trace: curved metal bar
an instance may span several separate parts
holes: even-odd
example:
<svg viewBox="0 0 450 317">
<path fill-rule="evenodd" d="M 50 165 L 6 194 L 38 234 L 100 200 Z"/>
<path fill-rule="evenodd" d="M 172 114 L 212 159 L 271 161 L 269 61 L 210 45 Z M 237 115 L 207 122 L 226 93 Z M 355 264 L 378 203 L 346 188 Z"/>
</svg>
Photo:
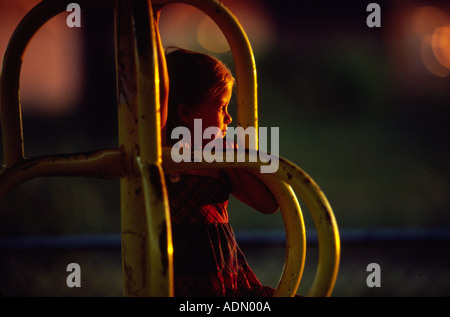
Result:
<svg viewBox="0 0 450 317">
<path fill-rule="evenodd" d="M 330 296 L 336 281 L 339 266 L 340 256 L 340 242 L 337 224 L 331 207 L 326 197 L 312 178 L 296 165 L 283 158 L 270 155 L 271 159 L 279 159 L 279 167 L 277 171 L 272 174 L 291 186 L 300 199 L 304 202 L 312 217 L 318 234 L 319 244 L 319 262 L 315 278 L 313 284 L 307 294 L 309 296 Z M 260 167 L 267 164 L 259 159 L 259 152 L 254 153 L 250 150 L 245 150 L 245 162 L 238 162 L 238 154 L 235 152 L 233 161 L 227 161 L 228 155 L 224 152 L 223 162 L 214 162 L 215 156 L 208 157 L 211 153 L 205 152 L 201 153 L 206 160 L 213 163 L 199 162 L 186 162 L 174 163 L 171 159 L 171 149 L 163 148 L 163 166 L 166 172 L 191 170 L 209 168 L 241 168 L 254 170 L 256 175 L 260 175 L 259 171 Z M 258 162 L 249 162 L 249 157 L 258 157 Z"/>
<path fill-rule="evenodd" d="M 0 74 L 0 106 L 2 117 L 2 135 L 3 139 L 4 167 L 11 166 L 24 159 L 23 131 L 19 89 L 20 83 L 20 74 L 22 65 L 22 61 L 27 47 L 33 37 L 40 27 L 59 13 L 66 11 L 67 5 L 74 1 L 66 0 L 44 0 L 31 9 L 18 25 L 12 35 L 5 51 Z M 104 0 L 80 0 L 76 2 L 85 5 L 100 5 L 111 4 L 115 2 Z"/>
<path fill-rule="evenodd" d="M 300 205 L 294 192 L 291 187 L 275 176 L 268 174 L 263 174 L 253 171 L 253 174 L 261 179 L 268 187 L 277 200 L 283 217 L 286 236 L 286 247 L 285 260 L 281 277 L 278 285 L 274 294 L 275 297 L 286 296 L 292 297 L 296 295 L 303 273 L 306 255 L 306 234 L 304 221 Z"/>
<path fill-rule="evenodd" d="M 18 162 L 24 158 L 23 136 L 23 132 L 19 91 L 20 79 L 20 72 L 24 53 L 26 48 L 34 35 L 43 24 L 59 13 L 65 11 L 68 4 L 64 1 L 52 0 L 47 0 L 40 3 L 36 6 L 24 17 L 15 30 L 9 42 L 5 52 L 0 78 L 0 102 L 2 117 L 3 149 L 4 149 L 4 166 L 6 167 Z"/>
<path fill-rule="evenodd" d="M 7 169 L 3 170 L 0 174 L 0 201 L 14 188 L 24 182 L 33 178 L 47 176 L 77 176 L 109 179 L 121 177 L 125 172 L 124 156 L 120 149 L 109 149 L 90 153 L 68 154 L 63 154 L 50 156 L 46 156 L 24 160 Z"/>
</svg>

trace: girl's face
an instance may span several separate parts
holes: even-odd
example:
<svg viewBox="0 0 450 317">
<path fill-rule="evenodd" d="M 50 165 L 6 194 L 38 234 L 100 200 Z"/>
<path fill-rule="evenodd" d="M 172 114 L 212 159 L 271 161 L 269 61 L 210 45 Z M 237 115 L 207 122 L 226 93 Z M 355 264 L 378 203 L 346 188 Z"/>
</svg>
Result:
<svg viewBox="0 0 450 317">
<path fill-rule="evenodd" d="M 192 133 L 194 131 L 194 119 L 202 119 L 202 132 L 209 127 L 216 127 L 218 128 L 215 135 L 213 138 L 221 137 L 225 136 L 228 124 L 232 123 L 232 118 L 228 112 L 228 107 L 232 94 L 233 82 L 230 81 L 224 90 L 215 97 L 198 105 L 190 111 L 189 118 L 189 127 Z M 207 144 L 209 140 L 205 140 Z"/>
</svg>

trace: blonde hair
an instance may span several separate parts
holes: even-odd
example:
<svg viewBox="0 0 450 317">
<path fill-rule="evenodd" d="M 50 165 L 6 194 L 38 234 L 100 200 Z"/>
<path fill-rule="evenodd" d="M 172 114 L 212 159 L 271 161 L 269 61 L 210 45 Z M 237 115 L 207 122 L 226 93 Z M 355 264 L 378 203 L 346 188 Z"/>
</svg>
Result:
<svg viewBox="0 0 450 317">
<path fill-rule="evenodd" d="M 167 132 L 168 140 L 170 140 L 171 131 L 176 127 L 184 125 L 178 117 L 177 107 L 182 104 L 188 107 L 194 108 L 198 105 L 217 96 L 229 85 L 230 81 L 234 83 L 234 78 L 230 70 L 219 60 L 209 55 L 182 49 L 175 49 L 165 54 L 166 58 L 169 81 L 169 98 L 168 109 Z"/>
</svg>

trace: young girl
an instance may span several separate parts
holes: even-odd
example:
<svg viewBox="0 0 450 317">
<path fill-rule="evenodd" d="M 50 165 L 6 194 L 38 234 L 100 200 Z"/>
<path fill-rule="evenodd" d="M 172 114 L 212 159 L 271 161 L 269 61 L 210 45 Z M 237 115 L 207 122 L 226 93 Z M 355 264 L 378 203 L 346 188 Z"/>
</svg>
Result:
<svg viewBox="0 0 450 317">
<path fill-rule="evenodd" d="M 256 176 L 243 170 L 235 169 L 205 169 L 165 175 L 170 207 L 174 253 L 174 280 L 175 296 L 273 296 L 274 289 L 262 285 L 252 271 L 236 242 L 234 234 L 228 220 L 227 203 L 230 194 L 259 211 L 267 214 L 277 212 L 278 204 L 269 190 Z M 188 128 L 194 136 L 194 119 L 202 119 L 202 128 L 217 127 L 219 132 L 212 138 L 223 138 L 232 119 L 228 112 L 228 106 L 232 93 L 234 80 L 228 69 L 218 60 L 210 56 L 185 50 L 178 49 L 166 55 L 169 94 L 168 99 L 162 98 L 162 107 L 168 109 L 162 109 L 162 124 L 164 136 L 163 141 L 165 146 L 171 146 L 180 141 L 171 139 L 171 133 L 174 128 L 181 126 Z M 187 149 L 191 144 L 183 144 Z M 210 141 L 205 139 L 203 146 Z"/>
</svg>

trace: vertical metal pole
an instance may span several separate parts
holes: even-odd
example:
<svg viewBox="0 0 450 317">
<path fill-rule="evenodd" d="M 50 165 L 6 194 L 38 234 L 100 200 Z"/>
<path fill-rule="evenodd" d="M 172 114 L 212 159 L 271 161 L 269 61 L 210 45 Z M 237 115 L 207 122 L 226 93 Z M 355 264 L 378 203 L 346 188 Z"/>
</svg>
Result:
<svg viewBox="0 0 450 317">
<path fill-rule="evenodd" d="M 118 95 L 119 143 L 127 158 L 127 175 L 121 178 L 122 242 L 122 256 L 124 276 L 124 291 L 126 296 L 173 296 L 172 275 L 172 247 L 169 212 L 161 163 L 161 154 L 159 112 L 159 82 L 153 22 L 150 4 L 145 0 L 118 0 L 115 17 L 116 21 L 116 66 Z"/>
<path fill-rule="evenodd" d="M 148 273 L 149 261 L 146 250 L 148 246 L 148 229 L 146 225 L 145 208 L 142 192 L 142 183 L 135 170 L 134 157 L 138 149 L 138 120 L 136 67 L 134 57 L 134 45 L 130 1 L 126 0 L 119 0 L 115 9 L 116 59 L 116 64 L 118 104 L 119 145 L 125 153 L 127 174 L 120 179 L 121 198 L 122 262 L 123 270 L 124 296 L 145 296 L 150 294 L 150 277 Z"/>
<path fill-rule="evenodd" d="M 164 174 L 162 168 L 161 131 L 160 116 L 160 87 L 159 66 L 158 51 L 154 18 L 150 1 L 146 0 L 134 0 L 132 4 L 132 13 L 135 36 L 135 57 L 137 69 L 137 95 L 139 130 L 139 152 L 138 163 L 141 174 L 145 204 L 145 208 L 149 229 L 149 249 L 151 285 L 150 291 L 153 296 L 169 296 L 173 295 L 172 247 L 170 217 Z"/>
</svg>

